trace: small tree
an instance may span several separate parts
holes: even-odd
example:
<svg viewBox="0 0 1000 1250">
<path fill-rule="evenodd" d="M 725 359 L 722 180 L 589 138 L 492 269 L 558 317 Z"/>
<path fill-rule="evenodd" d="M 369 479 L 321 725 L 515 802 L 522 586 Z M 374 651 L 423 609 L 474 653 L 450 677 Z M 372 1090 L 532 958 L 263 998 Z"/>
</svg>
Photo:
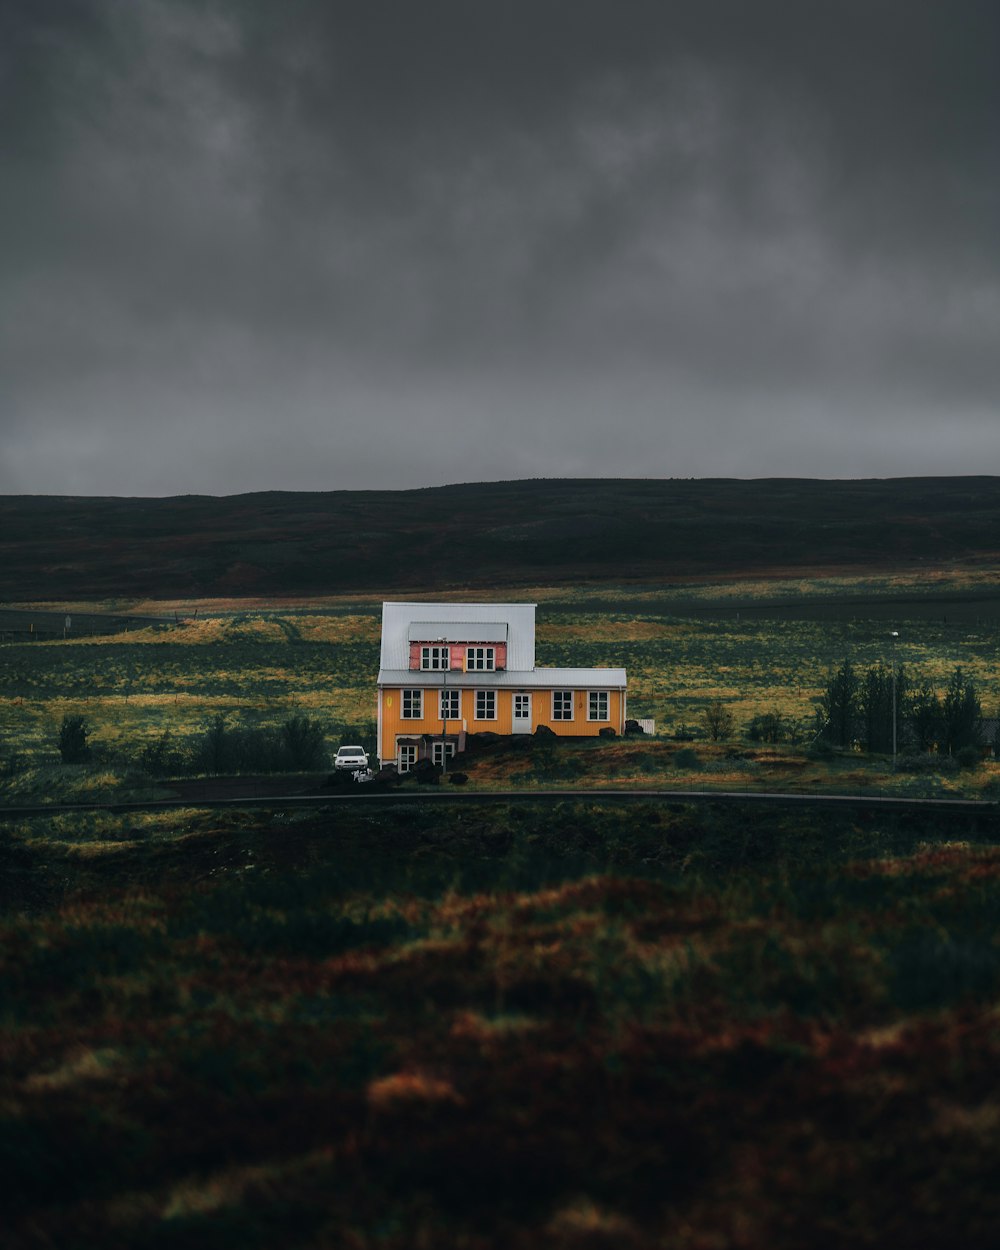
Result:
<svg viewBox="0 0 1000 1250">
<path fill-rule="evenodd" d="M 975 747 L 979 745 L 980 737 L 981 705 L 973 681 L 965 677 L 960 666 L 955 668 L 941 705 L 942 731 L 942 745 L 949 754 L 953 754 L 966 747 Z"/>
<path fill-rule="evenodd" d="M 849 746 L 854 736 L 858 712 L 858 701 L 859 679 L 850 661 L 846 660 L 838 672 L 829 679 L 826 690 L 820 700 L 820 708 L 823 721 L 823 734 L 832 744 L 843 747 Z"/>
<path fill-rule="evenodd" d="M 312 719 L 304 715 L 297 715 L 288 719 L 281 727 L 281 740 L 285 757 L 289 766 L 294 769 L 302 771 L 323 768 L 328 764 L 324 730 L 320 721 Z"/>
<path fill-rule="evenodd" d="M 713 742 L 731 738 L 735 724 L 734 716 L 727 706 L 721 701 L 715 701 L 702 712 L 702 719 L 709 736 Z"/>
<path fill-rule="evenodd" d="M 59 739 L 59 749 L 61 758 L 64 763 L 82 763 L 90 757 L 90 749 L 87 744 L 90 730 L 85 718 L 80 715 L 72 715 L 66 714 L 63 718 L 60 728 Z"/>
<path fill-rule="evenodd" d="M 213 718 L 212 723 L 203 735 L 195 751 L 195 759 L 197 766 L 207 773 L 218 774 L 226 772 L 231 767 L 233 752 L 232 736 L 228 728 L 225 716 L 221 712 Z"/>
<path fill-rule="evenodd" d="M 895 698 L 897 738 L 908 689 L 905 671 L 902 664 L 896 669 L 894 687 L 892 670 L 884 668 L 881 664 L 867 669 L 859 687 L 859 709 L 863 722 L 867 750 L 887 754 L 892 750 L 894 721 L 893 702 Z"/>
<path fill-rule="evenodd" d="M 908 722 L 919 751 L 928 752 L 942 738 L 942 712 L 940 700 L 928 682 L 924 680 L 909 696 L 905 710 L 905 718 Z"/>
</svg>

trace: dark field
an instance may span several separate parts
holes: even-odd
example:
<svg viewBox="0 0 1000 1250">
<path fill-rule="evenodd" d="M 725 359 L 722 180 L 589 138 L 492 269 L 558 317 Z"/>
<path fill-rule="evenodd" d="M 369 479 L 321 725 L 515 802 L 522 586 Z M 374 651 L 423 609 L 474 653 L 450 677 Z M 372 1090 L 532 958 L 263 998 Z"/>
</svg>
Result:
<svg viewBox="0 0 1000 1250">
<path fill-rule="evenodd" d="M 488 803 L 447 816 L 416 804 L 376 816 L 256 814 L 54 818 L 1 831 L 4 1080 L 0 1135 L 9 1250 L 157 1247 L 696 1247 L 993 1246 L 1000 1235 L 1000 1201 L 993 1174 L 1000 1137 L 998 990 L 1000 986 L 1000 850 L 995 819 L 949 824 L 651 806 L 623 812 L 596 804 L 508 808 Z"/>
</svg>

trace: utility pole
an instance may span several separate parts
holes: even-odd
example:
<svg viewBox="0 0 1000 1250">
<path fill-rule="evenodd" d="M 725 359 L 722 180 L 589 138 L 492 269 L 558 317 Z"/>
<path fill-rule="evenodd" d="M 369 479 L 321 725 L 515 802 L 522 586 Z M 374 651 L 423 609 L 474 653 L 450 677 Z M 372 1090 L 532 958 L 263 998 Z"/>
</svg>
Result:
<svg viewBox="0 0 1000 1250">
<path fill-rule="evenodd" d="M 898 637 L 898 631 L 891 631 L 892 645 L 892 741 L 893 771 L 896 772 L 897 758 L 897 680 L 896 657 L 896 641 Z"/>
<path fill-rule="evenodd" d="M 442 701 L 442 740 L 441 744 L 442 748 L 441 758 L 442 776 L 447 774 L 447 728 L 448 720 L 447 681 L 447 673 L 450 667 L 450 645 L 447 639 L 440 639 L 439 642 L 445 650 L 444 665 L 442 672 L 442 680 L 443 684 L 441 697 Z"/>
</svg>

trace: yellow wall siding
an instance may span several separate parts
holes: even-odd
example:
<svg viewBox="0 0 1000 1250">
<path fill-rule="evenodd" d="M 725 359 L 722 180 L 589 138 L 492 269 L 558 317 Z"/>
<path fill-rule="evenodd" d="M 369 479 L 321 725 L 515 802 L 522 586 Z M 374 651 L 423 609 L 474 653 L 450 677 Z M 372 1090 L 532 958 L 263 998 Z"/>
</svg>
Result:
<svg viewBox="0 0 1000 1250">
<path fill-rule="evenodd" d="M 589 689 L 573 691 L 573 721 L 552 720 L 552 690 L 534 691 L 532 708 L 533 728 L 541 724 L 551 729 L 554 733 L 569 736 L 596 736 L 602 728 L 610 725 L 618 734 L 624 731 L 624 719 L 622 715 L 623 695 L 621 691 L 608 690 L 608 719 L 604 721 L 591 721 L 587 720 Z"/>
<path fill-rule="evenodd" d="M 401 690 L 396 688 L 379 691 L 382 730 L 378 756 L 384 760 L 393 759 L 396 753 L 395 741 L 397 736 L 441 735 L 444 725 L 438 714 L 438 688 L 423 688 L 423 717 L 419 719 L 402 719 L 401 714 Z M 530 690 L 532 697 L 532 731 L 542 724 L 563 736 L 596 736 L 603 727 L 610 725 L 620 734 L 623 730 L 623 692 L 615 690 L 609 690 L 609 717 L 607 721 L 591 721 L 587 720 L 588 690 L 575 690 L 573 699 L 574 719 L 570 721 L 552 721 L 552 690 Z M 468 733 L 489 731 L 505 735 L 512 734 L 513 689 L 496 689 L 496 720 L 475 720 L 475 689 L 461 689 L 460 711 Z M 457 734 L 462 727 L 462 720 L 449 720 L 447 728 L 450 735 Z"/>
</svg>

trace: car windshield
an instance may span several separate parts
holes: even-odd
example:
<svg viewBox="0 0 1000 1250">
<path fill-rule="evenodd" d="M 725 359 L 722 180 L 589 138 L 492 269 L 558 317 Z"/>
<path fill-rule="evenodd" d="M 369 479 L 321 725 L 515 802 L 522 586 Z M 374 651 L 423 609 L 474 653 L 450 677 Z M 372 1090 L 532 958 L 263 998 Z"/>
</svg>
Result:
<svg viewBox="0 0 1000 1250">
<path fill-rule="evenodd" d="M 340 754 L 346 756 L 360 756 L 364 754 L 363 748 L 357 747 L 345 747 L 340 749 Z"/>
</svg>

